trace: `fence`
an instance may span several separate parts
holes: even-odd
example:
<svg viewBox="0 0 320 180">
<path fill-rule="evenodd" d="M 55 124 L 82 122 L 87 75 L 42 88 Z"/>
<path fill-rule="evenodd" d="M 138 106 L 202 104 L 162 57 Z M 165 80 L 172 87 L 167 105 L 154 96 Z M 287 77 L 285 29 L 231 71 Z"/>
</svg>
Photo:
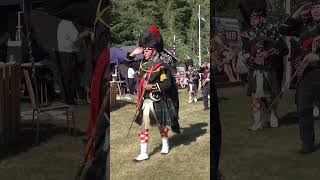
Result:
<svg viewBox="0 0 320 180">
<path fill-rule="evenodd" d="M 20 66 L 14 63 L 0 63 L 0 151 L 2 151 L 11 144 L 15 143 L 19 133 L 20 125 L 20 91 L 21 73 Z"/>
</svg>

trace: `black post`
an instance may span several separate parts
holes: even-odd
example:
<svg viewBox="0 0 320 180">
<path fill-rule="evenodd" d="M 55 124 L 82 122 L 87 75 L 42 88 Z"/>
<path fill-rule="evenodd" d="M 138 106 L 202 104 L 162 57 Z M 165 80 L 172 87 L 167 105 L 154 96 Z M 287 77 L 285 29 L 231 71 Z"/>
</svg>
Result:
<svg viewBox="0 0 320 180">
<path fill-rule="evenodd" d="M 210 103 L 214 106 L 210 106 L 211 108 L 211 129 L 213 130 L 209 131 L 212 133 L 210 135 L 213 139 L 212 144 L 213 148 L 213 154 L 211 154 L 211 168 L 210 168 L 213 175 L 213 179 L 218 179 L 218 171 L 220 154 L 221 144 L 221 128 L 219 112 L 218 99 L 217 92 L 215 84 L 213 80 L 213 74 L 212 69 L 211 67 L 210 80 L 211 78 L 210 84 L 211 88 Z M 213 53 L 213 43 L 215 28 L 214 20 L 215 14 L 215 1 L 211 1 L 210 16 L 210 20 L 211 26 L 210 33 L 211 53 Z"/>
</svg>

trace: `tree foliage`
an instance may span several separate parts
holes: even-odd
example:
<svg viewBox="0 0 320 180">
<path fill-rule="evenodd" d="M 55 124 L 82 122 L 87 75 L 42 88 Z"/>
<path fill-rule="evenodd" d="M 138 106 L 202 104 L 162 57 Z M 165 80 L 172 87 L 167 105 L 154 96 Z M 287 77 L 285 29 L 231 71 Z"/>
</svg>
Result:
<svg viewBox="0 0 320 180">
<path fill-rule="evenodd" d="M 240 0 L 217 0 L 215 1 L 216 9 L 216 17 L 222 17 L 229 18 L 240 19 L 242 18 L 239 10 L 239 4 Z M 285 4 L 286 0 L 266 0 L 268 5 L 268 14 L 270 15 L 270 19 L 273 21 L 282 21 L 288 16 L 285 12 Z M 290 12 L 291 14 L 304 3 L 307 1 L 305 0 L 290 0 Z"/>
<path fill-rule="evenodd" d="M 201 35 L 202 57 L 202 62 L 208 62 L 209 58 L 208 49 L 209 51 L 210 19 L 209 21 L 210 4 L 210 0 L 122 0 L 120 1 L 112 0 L 112 7 L 110 11 L 111 17 L 111 39 L 113 47 L 119 47 L 136 45 L 139 36 L 149 25 L 156 25 L 159 29 L 164 39 L 165 49 L 170 50 L 173 40 L 175 34 L 177 50 L 176 53 L 177 58 L 181 61 L 188 55 L 192 57 L 197 65 L 198 55 L 198 5 L 201 5 L 201 16 L 205 19 L 201 24 Z"/>
</svg>

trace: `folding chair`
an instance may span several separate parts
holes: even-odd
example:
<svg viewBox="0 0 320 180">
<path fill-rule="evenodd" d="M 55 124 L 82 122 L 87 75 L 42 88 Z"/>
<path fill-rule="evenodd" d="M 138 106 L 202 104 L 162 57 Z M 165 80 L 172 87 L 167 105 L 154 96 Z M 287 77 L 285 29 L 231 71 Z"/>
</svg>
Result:
<svg viewBox="0 0 320 180">
<path fill-rule="evenodd" d="M 39 140 L 40 122 L 40 113 L 52 110 L 56 110 L 63 109 L 66 111 L 66 116 L 68 132 L 69 136 L 71 133 L 71 129 L 69 123 L 69 111 L 71 112 L 71 116 L 73 125 L 73 130 L 72 134 L 74 134 L 75 126 L 75 121 L 72 108 L 70 105 L 60 102 L 53 103 L 49 105 L 43 106 L 38 106 L 38 104 L 36 101 L 34 92 L 30 78 L 29 73 L 27 70 L 23 70 L 24 75 L 26 82 L 27 87 L 33 109 L 32 118 L 32 128 L 34 128 L 34 123 L 35 117 L 36 115 L 36 125 L 37 123 L 36 130 L 36 143 L 39 144 Z"/>
</svg>

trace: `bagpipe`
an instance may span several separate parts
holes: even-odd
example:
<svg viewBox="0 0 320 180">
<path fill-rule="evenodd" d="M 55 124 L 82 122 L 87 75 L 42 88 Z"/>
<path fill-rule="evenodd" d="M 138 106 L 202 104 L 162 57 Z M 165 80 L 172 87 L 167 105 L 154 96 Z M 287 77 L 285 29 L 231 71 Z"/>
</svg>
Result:
<svg viewBox="0 0 320 180">
<path fill-rule="evenodd" d="M 272 48 L 266 52 L 268 53 L 262 57 L 265 60 L 263 64 L 258 64 L 253 61 L 255 61 L 255 57 L 250 56 L 250 57 L 247 61 L 246 63 L 249 68 L 256 69 L 263 69 L 270 70 L 272 68 L 270 63 L 268 63 L 268 57 L 279 54 L 279 51 L 277 49 L 273 48 Z"/>
<path fill-rule="evenodd" d="M 278 29 L 273 25 L 269 25 L 264 28 L 256 29 L 252 29 L 245 32 L 247 33 L 242 33 L 241 36 L 247 39 L 251 42 L 256 42 L 250 47 L 251 52 L 251 56 L 247 59 L 245 63 L 249 68 L 254 69 L 268 70 L 272 69 L 270 59 L 269 57 L 276 55 L 277 55 L 281 52 L 275 47 L 274 47 L 277 42 L 281 39 L 281 36 L 279 32 L 278 34 Z M 260 51 L 262 52 L 267 50 L 267 54 L 261 57 L 263 58 L 265 62 L 263 64 L 259 64 L 255 63 L 256 54 Z M 252 48 L 254 47 L 255 49 Z M 251 51 L 256 51 L 254 52 Z"/>
<path fill-rule="evenodd" d="M 292 61 L 292 65 L 295 71 L 294 75 L 296 76 L 297 81 L 300 81 L 307 67 L 314 68 L 320 68 L 320 64 L 319 63 L 315 64 L 310 64 L 303 62 L 304 59 L 307 54 L 311 53 L 318 54 L 316 55 L 320 56 L 320 36 L 318 36 L 314 38 L 311 45 L 311 49 L 310 47 L 305 50 L 301 55 L 296 58 L 295 57 Z"/>
<path fill-rule="evenodd" d="M 201 85 L 202 87 L 206 85 L 208 82 L 209 79 L 210 81 L 210 72 L 206 72 L 202 74 Z"/>
<path fill-rule="evenodd" d="M 192 71 L 187 71 L 186 74 L 186 78 L 187 76 L 188 83 L 196 83 L 197 79 L 198 81 L 199 73 L 197 69 L 193 69 Z"/>
<path fill-rule="evenodd" d="M 280 92 L 274 99 L 270 105 L 266 108 L 264 112 L 268 112 L 272 107 L 275 103 L 277 103 L 280 98 L 287 88 L 289 88 L 290 84 L 294 81 L 292 80 L 296 79 L 298 83 L 299 82 L 307 67 L 316 68 L 320 68 L 320 66 L 319 62 L 316 64 L 310 64 L 303 62 L 304 57 L 311 52 L 311 53 L 318 54 L 319 57 L 320 55 L 320 36 L 318 36 L 312 40 L 311 47 L 307 47 L 308 50 L 304 51 L 303 54 L 292 60 L 292 65 L 295 70 L 289 81 L 284 84 L 281 91 Z"/>
<path fill-rule="evenodd" d="M 210 67 L 208 66 L 202 66 L 196 71 L 200 74 L 201 80 L 201 85 L 202 87 L 205 86 L 208 81 L 206 80 L 210 79 Z"/>
</svg>

